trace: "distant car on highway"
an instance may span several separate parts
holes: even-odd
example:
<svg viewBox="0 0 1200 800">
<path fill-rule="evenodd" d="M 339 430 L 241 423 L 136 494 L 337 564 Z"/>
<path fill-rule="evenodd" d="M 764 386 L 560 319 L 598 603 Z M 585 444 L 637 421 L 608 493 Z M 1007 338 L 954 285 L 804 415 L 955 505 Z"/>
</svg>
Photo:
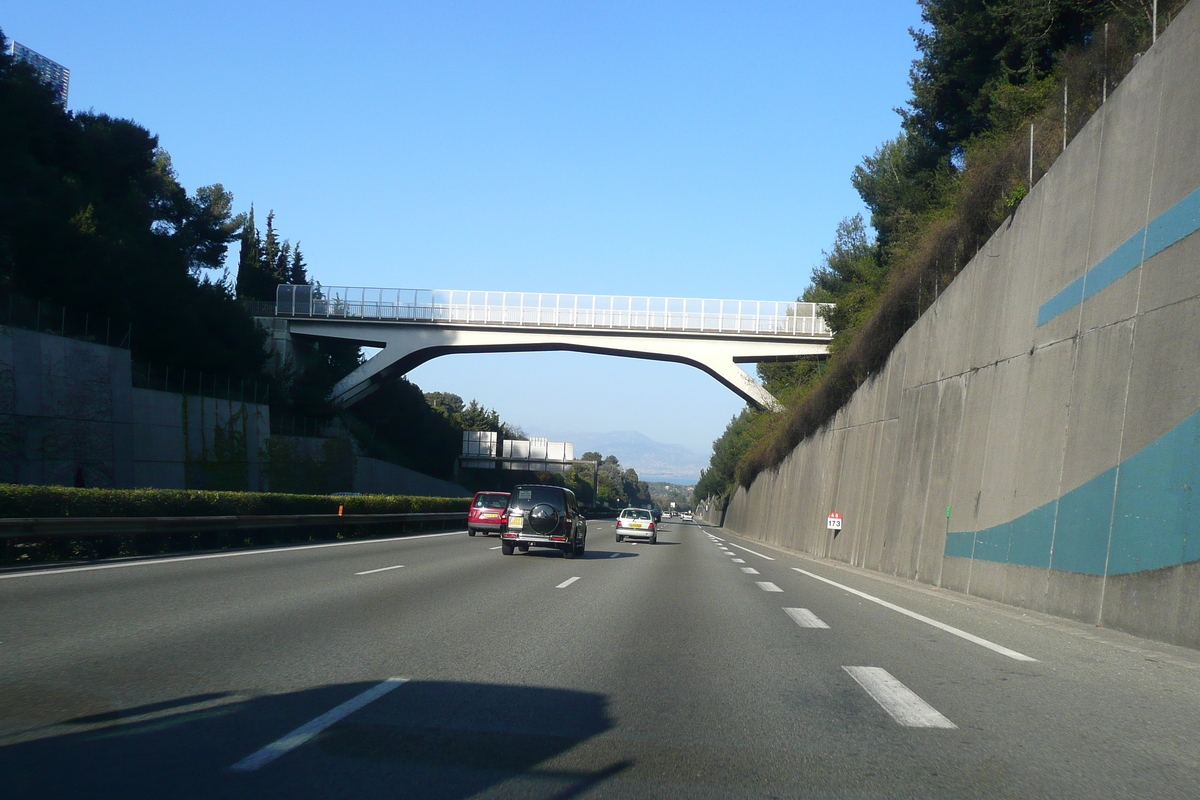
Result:
<svg viewBox="0 0 1200 800">
<path fill-rule="evenodd" d="M 520 485 L 514 488 L 509 501 L 507 527 L 501 534 L 502 541 L 501 550 L 504 555 L 512 555 L 515 548 L 525 552 L 532 546 L 560 549 L 568 560 L 585 553 L 587 526 L 575 495 L 571 490 L 557 486 L 533 485 Z"/>
<path fill-rule="evenodd" d="M 660 523 L 662 519 L 663 515 L 662 511 L 658 509 L 651 509 L 652 516 L 655 523 Z"/>
<path fill-rule="evenodd" d="M 621 542 L 626 538 L 635 539 L 644 539 L 655 545 L 657 541 L 657 526 L 650 510 L 637 508 L 626 508 L 621 511 L 616 520 L 616 541 Z"/>
<path fill-rule="evenodd" d="M 477 492 L 472 501 L 469 513 L 467 529 L 469 536 L 475 536 L 477 532 L 490 533 L 502 533 L 508 521 L 508 506 L 510 498 L 510 493 L 490 491 L 492 492 Z"/>
<path fill-rule="evenodd" d="M 690 522 L 693 521 L 693 516 L 691 512 L 687 511 L 682 513 L 682 521 Z"/>
</svg>

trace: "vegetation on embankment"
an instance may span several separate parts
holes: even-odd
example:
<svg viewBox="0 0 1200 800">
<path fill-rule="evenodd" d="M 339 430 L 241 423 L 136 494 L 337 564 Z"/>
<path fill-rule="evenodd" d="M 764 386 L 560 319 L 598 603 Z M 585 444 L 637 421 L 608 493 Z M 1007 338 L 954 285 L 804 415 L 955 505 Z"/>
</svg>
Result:
<svg viewBox="0 0 1200 800">
<path fill-rule="evenodd" d="M 308 495 L 143 489 L 133 490 L 78 489 L 65 487 L 0 485 L 0 518 L 15 519 L 109 518 L 114 517 L 202 517 L 337 514 L 340 507 L 347 514 L 378 514 L 460 512 L 466 514 L 470 499 L 375 495 L 353 496 Z M 0 540 L 0 563 L 19 565 L 220 550 L 395 535 L 435 527 L 446 527 L 445 523 L 398 522 L 364 525 L 350 521 L 301 527 L 288 526 L 243 530 L 228 526 L 198 531 L 163 530 L 132 534 L 72 534 L 68 536 L 25 535 L 19 530 L 6 530 Z"/>
<path fill-rule="evenodd" d="M 835 333 L 827 361 L 759 365 L 759 378 L 786 406 L 780 413 L 743 410 L 714 444 L 711 463 L 696 487 L 696 497 L 727 497 L 736 485 L 749 486 L 760 472 L 777 467 L 801 440 L 819 430 L 886 361 L 896 343 L 1003 222 L 1151 44 L 1151 0 L 1000 0 L 920 0 L 925 28 L 912 32 L 920 54 L 911 71 L 912 98 L 901 112 L 901 132 L 855 168 L 851 180 L 871 213 L 869 232 L 860 216 L 841 222 L 833 246 L 816 268 L 800 300 L 838 304 L 828 320 Z M 1187 0 L 1160 0 L 1158 25 L 1160 33 Z"/>
<path fill-rule="evenodd" d="M 341 506 L 347 514 L 377 514 L 467 511 L 470 498 L 447 498 L 377 495 L 354 495 L 346 496 L 183 490 L 142 489 L 122 490 L 78 488 L 51 486 L 0 485 L 0 518 L 123 517 L 159 517 L 336 514 Z"/>
</svg>

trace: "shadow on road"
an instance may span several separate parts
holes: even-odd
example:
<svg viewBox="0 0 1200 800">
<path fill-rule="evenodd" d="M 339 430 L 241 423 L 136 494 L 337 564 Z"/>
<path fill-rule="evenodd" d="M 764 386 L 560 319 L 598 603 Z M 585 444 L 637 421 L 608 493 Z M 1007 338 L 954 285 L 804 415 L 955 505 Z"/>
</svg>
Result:
<svg viewBox="0 0 1200 800">
<path fill-rule="evenodd" d="M 107 714 L 79 716 L 40 729 L 31 740 L 0 746 L 0 767 L 4 798 L 249 798 L 410 797 L 459 799 L 500 787 L 531 797 L 570 798 L 630 768 L 629 760 L 597 765 L 574 762 L 568 751 L 613 727 L 604 695 L 563 689 L 459 682 L 410 681 L 362 708 L 254 772 L 233 772 L 227 768 L 376 685 L 371 683 L 351 683 L 249 699 L 207 694 L 154 703 Z"/>
</svg>

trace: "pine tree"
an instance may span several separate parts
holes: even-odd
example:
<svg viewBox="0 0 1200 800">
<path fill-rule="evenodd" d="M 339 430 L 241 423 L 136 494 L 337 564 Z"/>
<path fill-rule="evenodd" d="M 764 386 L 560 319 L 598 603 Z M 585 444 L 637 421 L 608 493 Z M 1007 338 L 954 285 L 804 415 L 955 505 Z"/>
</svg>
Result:
<svg viewBox="0 0 1200 800">
<path fill-rule="evenodd" d="M 286 284 L 290 283 L 290 273 L 291 245 L 286 239 L 280 247 L 278 256 L 271 270 L 271 276 L 272 280 L 275 285 Z"/>
<path fill-rule="evenodd" d="M 275 212 L 271 209 L 268 214 L 266 231 L 260 256 L 260 268 L 263 275 L 268 276 L 274 272 L 280 249 L 280 243 L 278 234 L 274 227 Z"/>
<path fill-rule="evenodd" d="M 293 285 L 305 285 L 309 283 L 309 279 L 305 262 L 301 253 L 299 241 L 292 251 L 292 259 L 288 276 L 288 282 Z"/>
</svg>

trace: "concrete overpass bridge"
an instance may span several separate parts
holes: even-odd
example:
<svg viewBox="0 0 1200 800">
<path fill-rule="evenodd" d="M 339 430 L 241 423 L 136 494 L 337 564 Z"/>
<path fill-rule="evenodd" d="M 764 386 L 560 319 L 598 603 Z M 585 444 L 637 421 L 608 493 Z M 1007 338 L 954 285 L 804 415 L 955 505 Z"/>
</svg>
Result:
<svg viewBox="0 0 1200 800">
<path fill-rule="evenodd" d="M 752 404 L 773 409 L 778 402 L 737 364 L 787 360 L 826 354 L 831 333 L 815 303 L 478 291 L 394 289 L 279 285 L 273 325 L 276 349 L 284 353 L 292 336 L 343 339 L 383 349 L 334 386 L 334 401 L 348 406 L 372 392 L 382 381 L 399 376 L 436 357 L 450 354 L 566 350 L 675 362 L 701 368 Z"/>
</svg>

